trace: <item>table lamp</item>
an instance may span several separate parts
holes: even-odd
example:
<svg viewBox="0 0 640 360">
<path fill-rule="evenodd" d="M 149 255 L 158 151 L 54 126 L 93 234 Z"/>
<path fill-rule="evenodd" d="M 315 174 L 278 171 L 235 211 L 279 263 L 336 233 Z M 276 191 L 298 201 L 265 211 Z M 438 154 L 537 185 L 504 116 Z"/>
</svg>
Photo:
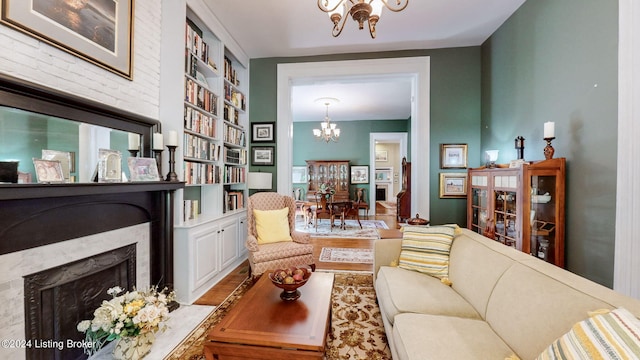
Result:
<svg viewBox="0 0 640 360">
<path fill-rule="evenodd" d="M 272 174 L 267 172 L 248 172 L 248 188 L 251 189 L 260 191 L 261 190 L 272 190 Z"/>
</svg>

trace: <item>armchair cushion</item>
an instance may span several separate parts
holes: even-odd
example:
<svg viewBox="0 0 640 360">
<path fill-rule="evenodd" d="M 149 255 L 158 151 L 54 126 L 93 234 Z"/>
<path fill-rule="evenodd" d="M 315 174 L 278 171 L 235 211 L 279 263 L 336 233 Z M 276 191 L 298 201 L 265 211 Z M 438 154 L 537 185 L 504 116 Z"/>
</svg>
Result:
<svg viewBox="0 0 640 360">
<path fill-rule="evenodd" d="M 289 214 L 289 207 L 276 210 L 261 210 L 255 209 L 253 210 L 256 223 L 257 238 L 258 244 L 265 244 L 286 241 L 292 241 L 292 238 L 290 234 L 289 222 L 288 218 Z"/>
</svg>

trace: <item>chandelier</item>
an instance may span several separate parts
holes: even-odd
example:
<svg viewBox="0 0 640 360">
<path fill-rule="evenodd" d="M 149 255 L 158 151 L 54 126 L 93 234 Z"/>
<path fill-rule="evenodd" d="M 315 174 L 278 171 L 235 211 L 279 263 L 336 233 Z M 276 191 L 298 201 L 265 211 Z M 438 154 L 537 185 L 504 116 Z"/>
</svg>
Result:
<svg viewBox="0 0 640 360">
<path fill-rule="evenodd" d="M 324 120 L 321 124 L 321 129 L 313 129 L 313 133 L 317 140 L 321 140 L 327 143 L 331 141 L 336 142 L 338 141 L 340 134 L 340 129 L 337 128 L 335 123 L 331 123 L 331 120 L 329 116 L 328 111 L 329 105 L 334 102 L 338 102 L 340 100 L 333 98 L 320 98 L 315 101 L 324 101 L 324 105 L 326 106 L 326 112 Z"/>
<path fill-rule="evenodd" d="M 404 10 L 407 6 L 409 0 L 318 0 L 318 6 L 322 11 L 327 12 L 334 26 L 331 34 L 335 37 L 339 36 L 350 13 L 354 21 L 358 22 L 360 31 L 364 28 L 364 22 L 368 23 L 370 34 L 372 38 L 376 38 L 376 32 L 375 27 L 380 18 L 383 6 L 391 11 L 396 12 Z"/>
</svg>

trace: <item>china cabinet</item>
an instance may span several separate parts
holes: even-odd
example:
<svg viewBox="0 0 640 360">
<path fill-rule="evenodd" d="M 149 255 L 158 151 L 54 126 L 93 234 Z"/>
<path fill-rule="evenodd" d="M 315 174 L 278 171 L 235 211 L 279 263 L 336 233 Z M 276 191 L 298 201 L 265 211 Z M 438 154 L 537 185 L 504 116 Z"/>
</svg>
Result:
<svg viewBox="0 0 640 360">
<path fill-rule="evenodd" d="M 522 164 L 520 168 L 481 168 L 469 170 L 467 225 L 468 228 L 505 244 L 564 268 L 565 168 L 566 158 L 551 159 Z"/>
<path fill-rule="evenodd" d="M 309 175 L 307 195 L 309 201 L 315 201 L 315 193 L 320 187 L 323 184 L 327 185 L 334 190 L 333 201 L 338 202 L 349 201 L 350 171 L 349 160 L 306 160 Z"/>
</svg>

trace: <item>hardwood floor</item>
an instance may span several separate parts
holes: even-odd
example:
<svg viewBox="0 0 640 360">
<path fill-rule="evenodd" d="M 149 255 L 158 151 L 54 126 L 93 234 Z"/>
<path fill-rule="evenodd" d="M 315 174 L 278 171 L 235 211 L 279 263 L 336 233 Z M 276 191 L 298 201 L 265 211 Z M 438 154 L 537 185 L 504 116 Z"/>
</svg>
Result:
<svg viewBox="0 0 640 360">
<path fill-rule="evenodd" d="M 368 239 L 321 238 L 311 238 L 311 242 L 314 246 L 314 257 L 316 261 L 316 270 L 331 270 L 358 271 L 372 271 L 373 267 L 369 264 L 361 264 L 320 262 L 319 257 L 323 247 L 350 248 L 367 248 L 372 249 L 374 240 Z M 232 291 L 247 278 L 249 269 L 248 261 L 245 261 L 231 273 L 213 287 L 194 303 L 201 305 L 220 305 Z M 383 220 L 390 229 L 396 229 L 397 225 L 396 218 L 395 209 L 386 208 L 376 203 L 376 215 L 368 218 L 372 220 Z"/>
</svg>

